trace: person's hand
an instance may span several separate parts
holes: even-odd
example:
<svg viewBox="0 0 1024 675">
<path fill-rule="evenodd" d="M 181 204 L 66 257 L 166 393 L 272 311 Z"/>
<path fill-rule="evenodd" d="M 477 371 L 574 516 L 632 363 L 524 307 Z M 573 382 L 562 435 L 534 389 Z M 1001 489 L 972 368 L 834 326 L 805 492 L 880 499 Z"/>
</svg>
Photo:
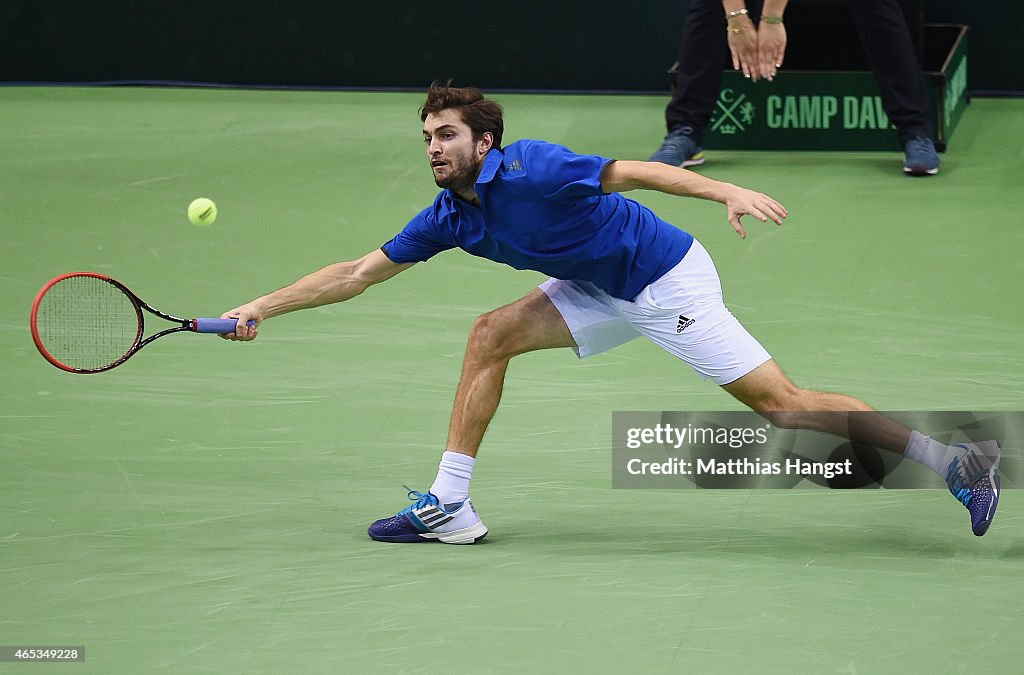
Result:
<svg viewBox="0 0 1024 675">
<path fill-rule="evenodd" d="M 728 42 L 735 70 L 742 70 L 744 76 L 756 81 L 760 78 L 760 72 L 758 58 L 758 31 L 748 16 L 744 14 L 729 19 L 727 23 Z"/>
<path fill-rule="evenodd" d="M 759 26 L 757 33 L 757 58 L 760 76 L 771 81 L 777 73 L 777 69 L 782 66 L 787 40 L 787 34 L 783 23 L 769 23 L 762 21 Z"/>
<path fill-rule="evenodd" d="M 221 335 L 223 339 L 242 341 L 250 341 L 256 338 L 258 334 L 258 327 L 265 318 L 263 311 L 258 305 L 256 300 L 221 314 L 221 318 L 229 319 L 235 319 L 237 323 L 235 332 Z M 253 325 L 247 325 L 249 321 L 254 321 Z"/>
<path fill-rule="evenodd" d="M 741 217 L 745 215 L 750 215 L 766 223 L 770 219 L 778 225 L 788 216 L 788 212 L 782 204 L 767 195 L 743 188 L 735 187 L 726 198 L 725 202 L 728 220 L 738 234 L 745 240 L 746 233 L 740 221 Z"/>
</svg>

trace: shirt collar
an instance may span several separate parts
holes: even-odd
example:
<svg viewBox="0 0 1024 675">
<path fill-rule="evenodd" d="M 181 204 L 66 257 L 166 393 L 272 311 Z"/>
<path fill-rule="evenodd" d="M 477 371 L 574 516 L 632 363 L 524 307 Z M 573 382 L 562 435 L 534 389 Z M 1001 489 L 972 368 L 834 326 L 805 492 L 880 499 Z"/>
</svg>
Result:
<svg viewBox="0 0 1024 675">
<path fill-rule="evenodd" d="M 498 168 L 503 164 L 504 154 L 501 150 L 492 147 L 489 151 L 485 159 L 479 175 L 476 184 L 483 184 L 488 183 L 493 179 L 497 172 Z"/>
</svg>

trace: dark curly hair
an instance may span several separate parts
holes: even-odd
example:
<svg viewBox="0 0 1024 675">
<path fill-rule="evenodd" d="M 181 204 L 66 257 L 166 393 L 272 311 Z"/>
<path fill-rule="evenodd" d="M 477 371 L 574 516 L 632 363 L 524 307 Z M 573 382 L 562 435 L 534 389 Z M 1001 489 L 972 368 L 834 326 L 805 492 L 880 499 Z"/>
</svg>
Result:
<svg viewBox="0 0 1024 675">
<path fill-rule="evenodd" d="M 452 86 L 450 79 L 445 85 L 435 81 L 429 87 L 426 100 L 419 112 L 421 121 L 425 121 L 427 116 L 448 109 L 458 109 L 463 122 L 469 126 L 473 133 L 474 140 L 479 140 L 485 132 L 491 132 L 494 138 L 493 147 L 501 149 L 503 130 L 503 111 L 501 106 L 493 100 L 486 99 L 480 90 L 472 87 L 461 88 Z"/>
</svg>

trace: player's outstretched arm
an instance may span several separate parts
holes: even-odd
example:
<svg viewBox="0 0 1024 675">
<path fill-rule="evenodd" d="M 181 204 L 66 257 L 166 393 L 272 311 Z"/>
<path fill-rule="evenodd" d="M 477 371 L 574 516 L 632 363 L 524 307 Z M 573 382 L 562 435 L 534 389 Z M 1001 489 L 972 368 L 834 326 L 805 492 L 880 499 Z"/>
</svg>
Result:
<svg viewBox="0 0 1024 675">
<path fill-rule="evenodd" d="M 337 263 L 329 265 L 306 276 L 289 285 L 222 314 L 222 318 L 232 318 L 237 320 L 236 332 L 222 336 L 231 340 L 251 340 L 256 337 L 259 325 L 263 320 L 290 312 L 345 301 L 360 294 L 372 285 L 382 282 L 411 267 L 414 263 L 397 264 L 391 261 L 381 250 L 377 249 L 357 260 Z M 250 321 L 256 322 L 251 327 L 246 323 Z"/>
<path fill-rule="evenodd" d="M 783 205 L 767 195 L 724 182 L 715 180 L 689 170 L 654 162 L 619 160 L 610 162 L 605 166 L 601 174 L 601 185 L 605 193 L 622 192 L 637 189 L 650 189 L 673 195 L 699 198 L 720 202 L 727 207 L 727 219 L 740 236 L 745 238 L 746 233 L 740 221 L 741 216 L 749 214 L 763 221 L 771 220 L 779 225 L 789 214 Z"/>
</svg>

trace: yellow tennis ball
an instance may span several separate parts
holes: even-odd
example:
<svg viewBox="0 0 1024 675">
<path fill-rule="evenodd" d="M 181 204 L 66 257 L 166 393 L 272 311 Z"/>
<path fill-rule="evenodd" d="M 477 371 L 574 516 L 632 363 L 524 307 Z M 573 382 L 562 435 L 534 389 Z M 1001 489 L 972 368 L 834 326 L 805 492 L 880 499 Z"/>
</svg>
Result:
<svg viewBox="0 0 1024 675">
<path fill-rule="evenodd" d="M 207 198 L 197 198 L 189 204 L 187 211 L 189 221 L 196 226 L 207 226 L 213 223 L 217 216 L 217 208 L 214 202 Z"/>
</svg>

